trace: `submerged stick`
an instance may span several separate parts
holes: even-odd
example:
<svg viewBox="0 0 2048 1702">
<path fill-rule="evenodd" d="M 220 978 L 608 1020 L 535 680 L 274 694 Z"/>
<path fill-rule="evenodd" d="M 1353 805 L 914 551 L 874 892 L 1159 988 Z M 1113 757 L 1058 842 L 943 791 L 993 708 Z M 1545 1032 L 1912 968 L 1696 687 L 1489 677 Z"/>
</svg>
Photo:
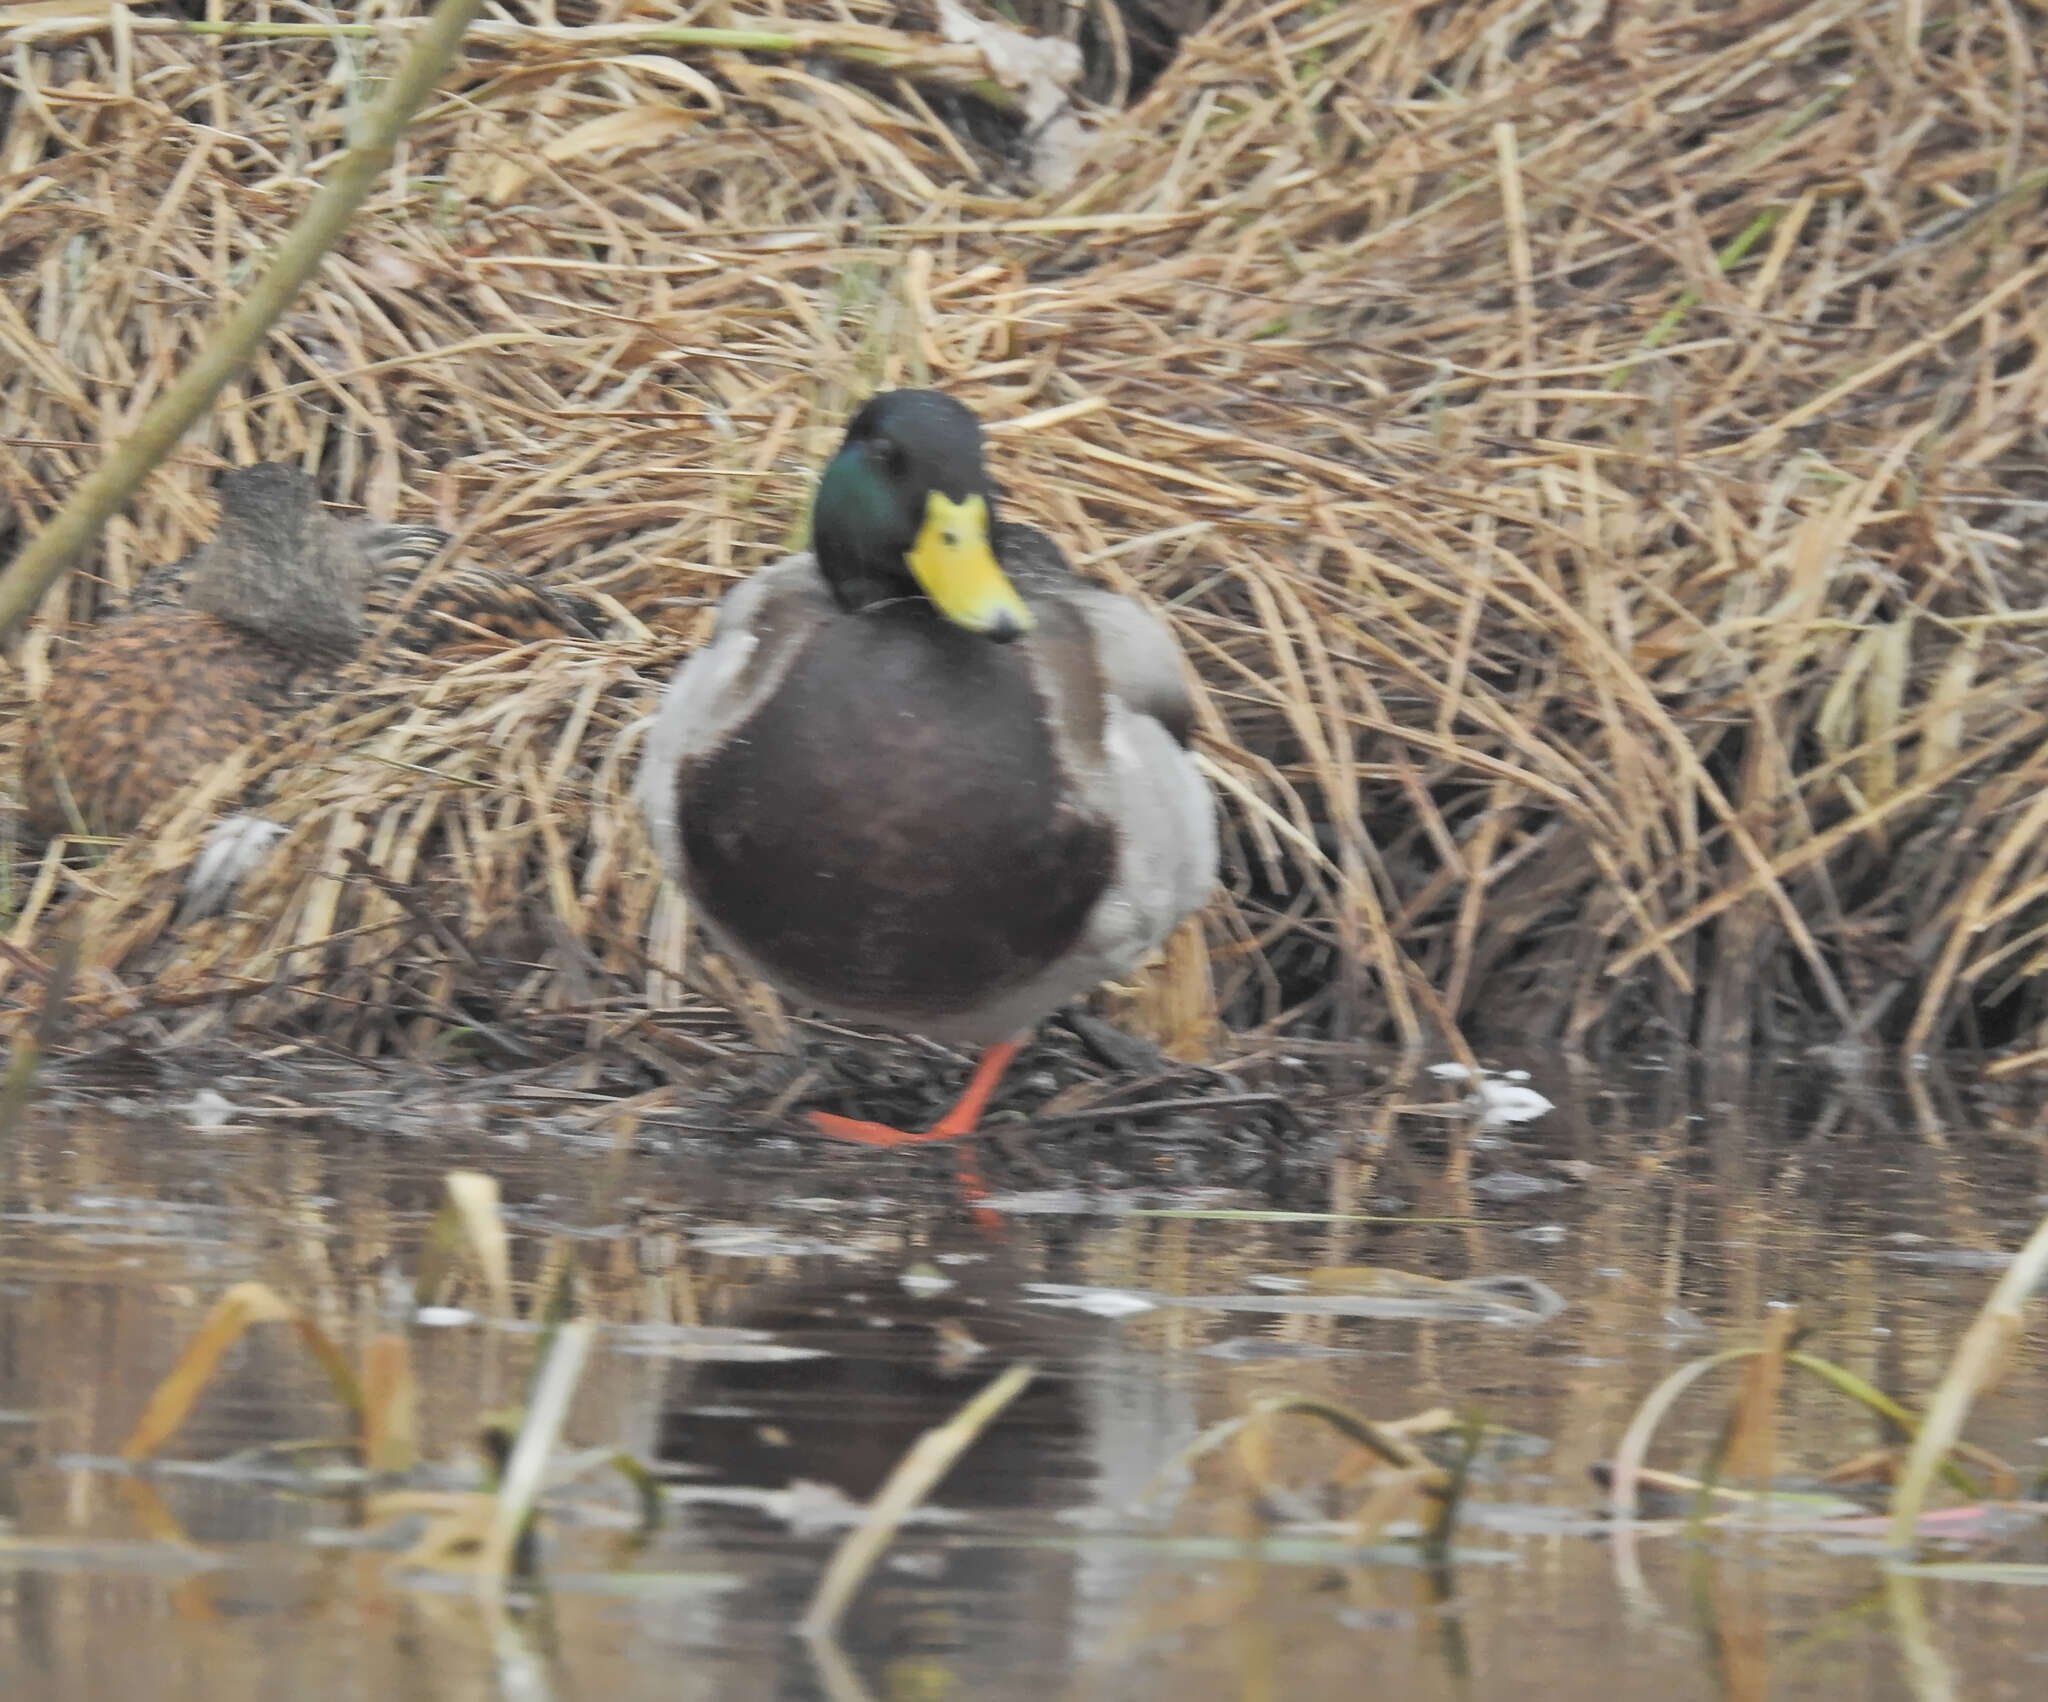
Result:
<svg viewBox="0 0 2048 1702">
<path fill-rule="evenodd" d="M 483 0 L 441 0 L 380 95 L 358 118 L 354 138 L 331 169 L 297 224 L 276 250 L 272 263 L 226 323 L 123 441 L 78 485 L 68 502 L 0 575 L 0 637 L 8 633 L 31 612 L 73 557 L 92 539 L 221 392 L 246 367 L 264 337 L 348 226 L 355 212 L 393 160 L 397 140 L 452 60 Z"/>
</svg>

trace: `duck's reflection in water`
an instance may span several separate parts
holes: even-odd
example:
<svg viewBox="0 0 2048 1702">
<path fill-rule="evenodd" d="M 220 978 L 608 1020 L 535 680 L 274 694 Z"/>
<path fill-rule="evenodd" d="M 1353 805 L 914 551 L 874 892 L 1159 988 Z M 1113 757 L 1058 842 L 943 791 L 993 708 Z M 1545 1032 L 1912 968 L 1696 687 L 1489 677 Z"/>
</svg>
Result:
<svg viewBox="0 0 2048 1702">
<path fill-rule="evenodd" d="M 939 1294 L 911 1294 L 882 1272 L 863 1285 L 841 1266 L 762 1294 L 726 1322 L 772 1333 L 777 1345 L 815 1350 L 819 1357 L 696 1364 L 673 1382 L 660 1418 L 656 1455 L 707 1491 L 686 1514 L 717 1547 L 745 1546 L 750 1530 L 781 1541 L 784 1524 L 815 1515 L 820 1569 L 845 1528 L 923 1434 L 948 1420 L 1008 1365 L 1027 1360 L 1039 1367 L 1030 1385 L 971 1445 L 902 1530 L 855 1600 L 838 1639 L 877 1694 L 974 1694 L 981 1685 L 1011 1687 L 1036 1666 L 1054 1683 L 1093 1651 L 1132 1594 L 1145 1559 L 1133 1546 L 1089 1540 L 1103 1510 L 1130 1505 L 1196 1432 L 1192 1385 L 1117 1344 L 1117 1326 L 997 1308 L 996 1294 L 1013 1303 L 1016 1284 L 997 1261 L 954 1268 L 956 1285 Z M 816 1578 L 783 1570 L 721 1601 L 727 1618 L 785 1630 L 802 1619 Z M 708 1497 L 738 1488 L 797 1493 L 767 1509 Z M 814 1694 L 803 1662 L 792 1662 L 786 1696 Z"/>
</svg>

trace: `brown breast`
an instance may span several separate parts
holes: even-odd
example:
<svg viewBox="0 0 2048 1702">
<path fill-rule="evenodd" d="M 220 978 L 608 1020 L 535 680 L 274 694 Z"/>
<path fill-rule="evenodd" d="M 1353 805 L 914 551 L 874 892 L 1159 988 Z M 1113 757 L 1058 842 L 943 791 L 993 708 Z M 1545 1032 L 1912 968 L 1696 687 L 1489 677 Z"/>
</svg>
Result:
<svg viewBox="0 0 2048 1702">
<path fill-rule="evenodd" d="M 300 666 L 285 654 L 209 615 L 183 609 L 151 608 L 105 622 L 53 667 L 48 688 L 23 738 L 22 797 L 30 829 L 45 838 L 76 830 L 72 811 L 65 806 L 64 788 L 89 832 L 130 834 L 154 805 L 275 724 L 294 704 L 293 685 Z"/>
<path fill-rule="evenodd" d="M 937 1016 L 965 1012 L 1040 972 L 1073 946 L 1114 872 L 1115 840 L 1109 824 L 1072 808 L 1026 658 L 1038 635 L 1004 647 L 949 626 L 912 604 L 828 621 L 804 643 L 776 692 L 715 752 L 684 767 L 680 806 L 687 883 L 714 923 L 786 991 L 829 1007 Z"/>
</svg>

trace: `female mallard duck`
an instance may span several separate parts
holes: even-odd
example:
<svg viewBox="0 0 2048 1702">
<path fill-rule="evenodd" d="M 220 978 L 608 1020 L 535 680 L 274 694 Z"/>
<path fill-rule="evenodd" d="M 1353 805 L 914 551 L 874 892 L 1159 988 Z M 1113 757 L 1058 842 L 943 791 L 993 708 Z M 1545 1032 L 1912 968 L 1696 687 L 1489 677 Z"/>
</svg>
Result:
<svg viewBox="0 0 2048 1702">
<path fill-rule="evenodd" d="M 1218 865 L 1213 798 L 1187 745 L 1193 720 L 1179 650 L 1164 624 L 1133 601 L 1075 579 L 1054 541 L 1032 528 L 998 522 L 974 414 L 944 394 L 908 390 L 879 394 L 856 413 L 815 494 L 812 550 L 762 569 L 723 599 L 713 639 L 677 671 L 652 726 L 636 791 L 659 854 L 719 943 L 757 975 L 796 1000 L 846 1017 L 986 1047 L 963 1098 L 922 1135 L 818 1113 L 823 1133 L 882 1146 L 968 1134 L 1030 1027 L 1064 1002 L 1129 972 L 1207 899 Z"/>
<path fill-rule="evenodd" d="M 365 635 L 365 589 L 396 555 L 437 548 L 443 535 L 420 528 L 343 524 L 322 511 L 305 473 L 279 463 L 229 470 L 220 482 L 221 520 L 215 536 L 185 562 L 147 577 L 130 609 L 104 622 L 54 665 L 22 754 L 22 799 L 29 829 L 44 839 L 75 831 L 112 835 L 131 834 L 152 807 L 273 726 L 352 657 Z M 175 575 L 183 598 L 163 592 Z"/>
<path fill-rule="evenodd" d="M 21 793 L 28 830 L 42 840 L 73 832 L 120 836 L 133 833 L 153 807 L 331 690 L 382 614 L 393 616 L 392 648 L 437 651 L 483 638 L 510 643 L 587 632 L 596 607 L 517 576 L 468 567 L 419 581 L 416 562 L 445 546 L 447 535 L 430 527 L 340 521 L 323 510 L 309 475 L 288 465 L 270 463 L 229 470 L 219 480 L 220 521 L 214 536 L 191 556 L 144 576 L 124 611 L 96 626 L 54 665 L 22 752 Z M 193 915 L 216 904 L 282 830 L 256 817 L 234 816 L 218 826 L 192 873 Z"/>
</svg>

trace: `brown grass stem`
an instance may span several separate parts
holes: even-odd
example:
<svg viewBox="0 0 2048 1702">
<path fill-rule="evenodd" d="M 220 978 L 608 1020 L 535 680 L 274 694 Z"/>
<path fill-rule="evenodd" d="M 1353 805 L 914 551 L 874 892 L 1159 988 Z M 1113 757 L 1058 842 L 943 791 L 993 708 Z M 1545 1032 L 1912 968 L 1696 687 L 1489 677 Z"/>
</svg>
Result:
<svg viewBox="0 0 2048 1702">
<path fill-rule="evenodd" d="M 479 1589 L 490 1596 L 502 1591 L 516 1550 L 546 1484 L 546 1473 L 595 1340 L 596 1323 L 588 1318 L 563 1323 L 555 1332 L 548 1353 L 536 1374 L 520 1428 L 507 1460 L 478 1562 Z"/>
<path fill-rule="evenodd" d="M 1640 1403 L 1615 1450 L 1611 1464 L 1608 1501 L 1609 1516 L 1618 1522 L 1634 1521 L 1637 1493 L 1651 1444 L 1660 1426 L 1680 1397 L 1695 1383 L 1714 1370 L 1780 1353 L 1784 1363 L 1808 1373 L 1838 1394 L 1882 1418 L 1914 1441 L 1917 1453 L 1933 1414 L 1923 1421 L 1864 1380 L 1829 1361 L 1804 1352 L 1786 1352 L 1779 1346 L 1747 1346 L 1729 1349 L 1690 1361 L 1667 1375 Z M 1933 1467 L 1964 1494 L 1982 1493 L 1979 1485 L 1954 1459 L 1947 1445 L 1934 1458 Z M 1767 1421 L 1767 1414 L 1753 1401 L 1741 1421 L 1753 1433 Z M 1738 1420 L 1731 1410 L 1729 1430 L 1715 1447 L 1716 1466 L 1732 1439 Z M 1713 1471 L 1699 1481 L 1700 1498 L 1716 1493 Z"/>
<path fill-rule="evenodd" d="M 1895 1556 L 1910 1558 L 1917 1548 L 1919 1519 L 1935 1475 L 1956 1444 L 1975 1399 L 1996 1381 L 2013 1347 L 2024 1333 L 2026 1301 L 2048 1282 L 2048 1217 L 2044 1217 L 1998 1282 L 1962 1338 L 1928 1408 L 1926 1419 L 1907 1457 L 1894 1497 L 1888 1543 Z"/>
<path fill-rule="evenodd" d="M 41 1067 L 62 1031 L 83 943 L 75 929 L 68 929 L 60 936 L 43 987 L 42 996 L 32 1028 L 16 1037 L 0 1079 L 0 1149 L 12 1141 L 30 1102 Z"/>
</svg>

